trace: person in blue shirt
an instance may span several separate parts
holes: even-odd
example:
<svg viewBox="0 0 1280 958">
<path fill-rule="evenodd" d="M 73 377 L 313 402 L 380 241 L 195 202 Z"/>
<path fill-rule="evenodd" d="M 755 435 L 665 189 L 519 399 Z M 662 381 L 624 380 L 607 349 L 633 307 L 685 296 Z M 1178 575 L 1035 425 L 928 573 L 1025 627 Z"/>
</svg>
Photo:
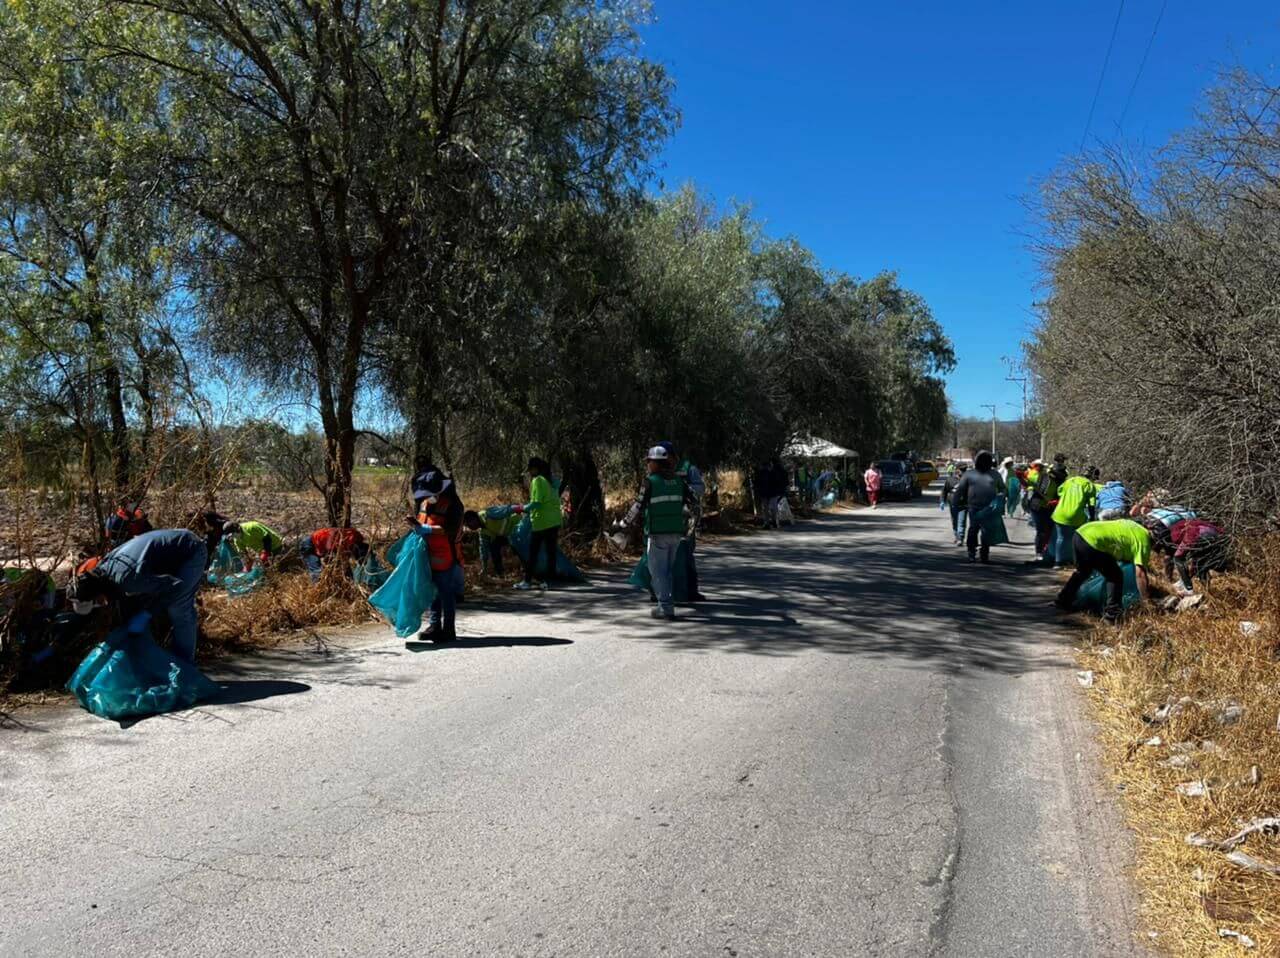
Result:
<svg viewBox="0 0 1280 958">
<path fill-rule="evenodd" d="M 1121 480 L 1113 479 L 1108 481 L 1097 491 L 1096 500 L 1097 520 L 1104 521 L 1127 517 L 1132 506 L 1132 496 Z"/>
<path fill-rule="evenodd" d="M 155 611 L 167 612 L 173 631 L 172 649 L 175 656 L 194 663 L 197 638 L 197 617 L 195 597 L 206 568 L 206 545 L 201 537 L 186 529 L 162 529 L 142 533 L 108 553 L 92 570 L 76 577 L 68 588 L 67 595 L 77 613 L 85 615 L 102 606 L 140 608 L 129 621 L 130 631 L 142 633 Z"/>
</svg>

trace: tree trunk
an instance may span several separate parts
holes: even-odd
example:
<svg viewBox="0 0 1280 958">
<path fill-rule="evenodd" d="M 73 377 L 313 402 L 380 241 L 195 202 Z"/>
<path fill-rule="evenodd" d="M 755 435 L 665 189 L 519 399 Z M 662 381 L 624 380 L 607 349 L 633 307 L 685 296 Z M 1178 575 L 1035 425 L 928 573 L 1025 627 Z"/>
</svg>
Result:
<svg viewBox="0 0 1280 958">
<path fill-rule="evenodd" d="M 583 446 L 568 453 L 561 452 L 560 459 L 564 467 L 564 479 L 570 494 L 570 514 L 568 526 L 571 530 L 593 538 L 603 530 L 605 515 L 605 504 L 599 472 L 591 448 Z"/>
</svg>

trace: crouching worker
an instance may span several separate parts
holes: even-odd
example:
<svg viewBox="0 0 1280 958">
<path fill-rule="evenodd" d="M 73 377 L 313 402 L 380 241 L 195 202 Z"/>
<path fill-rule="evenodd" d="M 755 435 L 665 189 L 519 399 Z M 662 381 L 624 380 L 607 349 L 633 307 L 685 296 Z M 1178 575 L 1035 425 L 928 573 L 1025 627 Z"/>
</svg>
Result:
<svg viewBox="0 0 1280 958">
<path fill-rule="evenodd" d="M 499 576 L 504 574 L 503 551 L 510 546 L 510 538 L 521 520 L 524 510 L 523 504 L 507 506 L 494 506 L 479 512 L 471 510 L 464 512 L 463 521 L 466 528 L 478 533 L 481 570 Z"/>
<path fill-rule="evenodd" d="M 236 552 L 240 555 L 245 571 L 251 570 L 257 561 L 265 565 L 274 557 L 279 555 L 283 549 L 283 538 L 263 523 L 255 521 L 227 522 L 222 529 L 224 538 L 228 538 Z"/>
<path fill-rule="evenodd" d="M 197 638 L 197 617 L 195 599 L 206 566 L 206 548 L 203 539 L 188 530 L 166 529 L 142 533 L 108 553 L 92 570 L 76 577 L 68 587 L 67 596 L 77 614 L 88 615 L 95 607 L 110 605 L 120 606 L 130 600 L 142 607 L 130 623 L 130 631 L 141 632 L 155 611 L 166 611 L 173 630 L 172 650 L 175 656 L 194 664 Z"/>
<path fill-rule="evenodd" d="M 322 529 L 300 537 L 297 543 L 297 548 L 306 565 L 312 581 L 319 581 L 324 563 L 332 557 L 349 558 L 361 561 L 367 556 L 369 548 L 362 534 L 354 528 L 335 528 Z"/>
<path fill-rule="evenodd" d="M 1122 602 L 1124 578 L 1120 563 L 1134 564 L 1136 582 L 1141 600 L 1146 602 L 1149 594 L 1146 568 L 1152 549 L 1151 535 L 1145 527 L 1130 519 L 1085 522 L 1073 535 L 1076 569 L 1055 600 L 1055 605 L 1061 610 L 1070 611 L 1080 587 L 1097 571 L 1106 580 L 1107 588 L 1103 618 L 1109 622 L 1117 621 L 1123 609 Z"/>
<path fill-rule="evenodd" d="M 643 511 L 645 517 L 646 551 L 647 565 L 658 603 L 650 612 L 654 618 L 674 619 L 673 572 L 677 551 L 686 528 L 685 509 L 697 520 L 698 500 L 686 482 L 675 474 L 670 455 L 663 446 L 655 446 L 649 450 L 646 459 L 647 476 L 635 501 L 619 526 L 624 529 L 632 525 Z"/>
<path fill-rule="evenodd" d="M 1205 520 L 1193 518 L 1176 521 L 1168 530 L 1167 537 L 1153 536 L 1156 550 L 1166 556 L 1166 576 L 1172 578 L 1171 572 L 1176 571 L 1178 577 L 1177 590 L 1186 596 L 1193 592 L 1193 575 L 1207 587 L 1213 571 L 1225 569 L 1229 551 L 1227 540 L 1221 528 Z"/>
<path fill-rule="evenodd" d="M 437 642 L 456 641 L 456 604 L 465 584 L 462 560 L 461 543 L 464 510 L 451 479 L 441 477 L 435 482 L 414 492 L 420 510 L 417 516 L 407 516 L 406 521 L 412 530 L 426 541 L 433 585 L 436 593 L 430 608 L 428 628 L 421 638 Z"/>
</svg>

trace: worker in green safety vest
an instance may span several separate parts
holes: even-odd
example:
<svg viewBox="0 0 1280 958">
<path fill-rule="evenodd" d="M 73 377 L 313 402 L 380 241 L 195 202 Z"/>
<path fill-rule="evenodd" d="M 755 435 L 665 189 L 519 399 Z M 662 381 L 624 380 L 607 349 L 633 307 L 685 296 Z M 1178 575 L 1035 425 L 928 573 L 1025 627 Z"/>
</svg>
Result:
<svg viewBox="0 0 1280 958">
<path fill-rule="evenodd" d="M 490 571 L 499 576 L 504 575 L 503 550 L 510 545 L 510 538 L 521 520 L 524 511 L 523 504 L 494 506 L 480 512 L 468 510 L 464 513 L 463 521 L 466 528 L 479 533 L 479 553 L 482 571 Z"/>
<path fill-rule="evenodd" d="M 642 512 L 645 516 L 646 550 L 647 563 L 657 603 L 650 614 L 655 618 L 674 619 L 673 584 L 673 570 L 679 545 L 686 532 L 686 508 L 696 523 L 700 504 L 688 483 L 675 474 L 673 457 L 662 445 L 651 447 L 646 456 L 647 476 L 635 501 L 620 525 L 623 529 L 633 524 Z"/>
</svg>

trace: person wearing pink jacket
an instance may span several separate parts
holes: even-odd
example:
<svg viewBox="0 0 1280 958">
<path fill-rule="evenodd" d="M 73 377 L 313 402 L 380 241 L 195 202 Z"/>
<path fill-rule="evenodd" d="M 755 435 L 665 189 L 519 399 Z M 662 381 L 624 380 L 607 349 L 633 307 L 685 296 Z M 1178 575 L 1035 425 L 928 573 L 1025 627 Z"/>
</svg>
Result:
<svg viewBox="0 0 1280 958">
<path fill-rule="evenodd" d="M 873 462 L 864 473 L 864 479 L 866 486 L 868 496 L 872 509 L 877 508 L 881 486 L 882 474 Z"/>
</svg>

